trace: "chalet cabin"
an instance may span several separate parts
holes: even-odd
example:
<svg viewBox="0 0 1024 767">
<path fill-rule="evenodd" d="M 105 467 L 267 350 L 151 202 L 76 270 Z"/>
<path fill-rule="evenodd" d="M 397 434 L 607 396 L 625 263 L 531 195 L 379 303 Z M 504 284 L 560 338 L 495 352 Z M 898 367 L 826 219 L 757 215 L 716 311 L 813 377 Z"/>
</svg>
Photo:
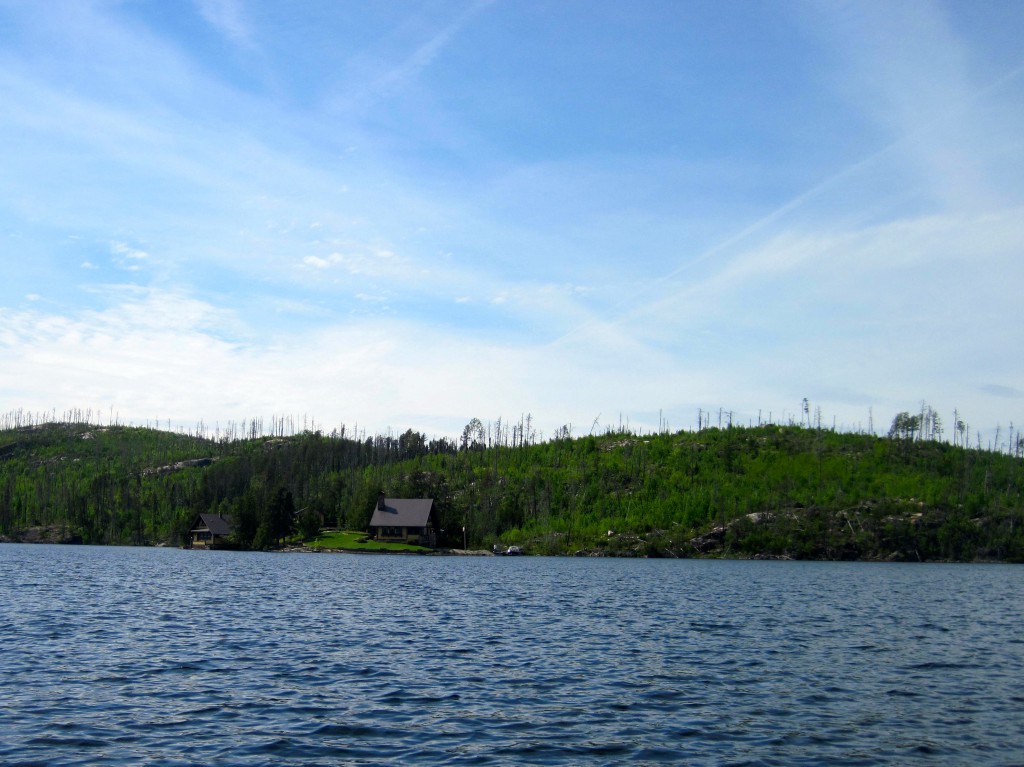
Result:
<svg viewBox="0 0 1024 767">
<path fill-rule="evenodd" d="M 190 531 L 190 548 L 215 548 L 226 544 L 233 531 L 231 516 L 201 513 L 197 515 Z"/>
<path fill-rule="evenodd" d="M 377 541 L 407 543 L 435 548 L 437 541 L 438 522 L 432 499 L 407 499 L 387 498 L 380 492 L 369 526 L 370 535 Z"/>
</svg>

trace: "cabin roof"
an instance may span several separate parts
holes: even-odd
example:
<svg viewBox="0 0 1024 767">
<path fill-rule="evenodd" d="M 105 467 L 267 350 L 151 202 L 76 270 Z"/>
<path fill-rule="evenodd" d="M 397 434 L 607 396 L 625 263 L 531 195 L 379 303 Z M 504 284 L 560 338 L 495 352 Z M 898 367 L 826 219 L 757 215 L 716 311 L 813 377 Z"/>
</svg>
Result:
<svg viewBox="0 0 1024 767">
<path fill-rule="evenodd" d="M 385 498 L 383 510 L 376 505 L 370 523 L 370 527 L 426 527 L 430 521 L 433 504 L 433 499 L 409 499 Z"/>
<path fill-rule="evenodd" d="M 193 527 L 193 531 L 204 527 L 210 531 L 214 535 L 226 536 L 232 534 L 232 518 L 227 515 L 223 515 L 204 513 L 200 513 Z"/>
</svg>

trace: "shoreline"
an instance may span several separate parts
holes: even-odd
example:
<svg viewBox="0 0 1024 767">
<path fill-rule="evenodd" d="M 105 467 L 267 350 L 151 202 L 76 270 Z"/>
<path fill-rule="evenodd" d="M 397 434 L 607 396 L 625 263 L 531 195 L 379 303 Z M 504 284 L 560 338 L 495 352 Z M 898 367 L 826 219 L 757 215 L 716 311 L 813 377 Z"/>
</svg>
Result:
<svg viewBox="0 0 1024 767">
<path fill-rule="evenodd" d="M 0 545 L 59 546 L 146 548 L 168 548 L 191 551 L 227 551 L 241 553 L 352 555 L 425 557 L 483 557 L 502 558 L 506 557 L 485 549 L 440 549 L 425 551 L 399 551 L 326 548 L 310 548 L 302 546 L 290 546 L 260 551 L 228 548 L 202 549 L 185 548 L 167 543 L 139 544 L 87 544 L 80 541 L 20 540 L 7 536 L 0 536 Z M 801 559 L 785 556 L 764 554 L 749 556 L 717 556 L 699 555 L 690 557 L 647 555 L 621 555 L 602 552 L 577 552 L 561 554 L 523 554 L 519 556 L 536 557 L 542 556 L 563 559 L 647 559 L 721 561 L 756 561 L 891 564 L 924 565 L 931 564 L 982 565 L 1016 565 L 1021 563 L 1006 560 L 982 559 L 972 561 L 885 558 L 833 559 Z"/>
</svg>

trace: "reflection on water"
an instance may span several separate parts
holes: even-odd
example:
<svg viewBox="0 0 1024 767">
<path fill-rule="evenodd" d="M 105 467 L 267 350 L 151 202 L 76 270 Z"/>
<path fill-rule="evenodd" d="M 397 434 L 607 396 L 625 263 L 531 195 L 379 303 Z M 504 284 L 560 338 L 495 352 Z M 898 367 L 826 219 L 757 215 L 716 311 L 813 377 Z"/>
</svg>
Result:
<svg viewBox="0 0 1024 767">
<path fill-rule="evenodd" d="M 292 555 L 111 548 L 0 545 L 0 762 L 78 765 L 133 764 L 536 764 L 859 764 L 928 763 L 1002 765 L 1024 762 L 1024 567 L 1002 566 Z"/>
</svg>

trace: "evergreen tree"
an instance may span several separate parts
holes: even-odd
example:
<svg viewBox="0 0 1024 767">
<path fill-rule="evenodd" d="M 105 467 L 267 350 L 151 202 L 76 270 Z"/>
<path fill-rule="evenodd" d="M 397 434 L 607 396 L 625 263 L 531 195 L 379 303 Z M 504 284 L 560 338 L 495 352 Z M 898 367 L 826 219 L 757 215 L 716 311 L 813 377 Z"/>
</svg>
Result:
<svg viewBox="0 0 1024 767">
<path fill-rule="evenodd" d="M 268 530 L 271 540 L 279 545 L 292 533 L 295 527 L 295 507 L 292 492 L 283 486 L 278 488 L 270 508 Z"/>
</svg>

